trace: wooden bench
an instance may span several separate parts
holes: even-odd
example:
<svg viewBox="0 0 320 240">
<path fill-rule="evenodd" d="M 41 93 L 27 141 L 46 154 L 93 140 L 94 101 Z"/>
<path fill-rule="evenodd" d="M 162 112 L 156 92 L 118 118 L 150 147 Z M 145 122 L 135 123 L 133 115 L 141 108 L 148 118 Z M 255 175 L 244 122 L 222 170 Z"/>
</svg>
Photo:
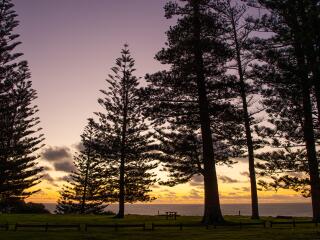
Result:
<svg viewBox="0 0 320 240">
<path fill-rule="evenodd" d="M 0 224 L 0 229 L 3 229 L 7 231 L 9 230 L 9 224 L 7 223 L 3 224 Z"/>
<path fill-rule="evenodd" d="M 20 228 L 43 228 L 46 232 L 50 229 L 48 228 L 55 229 L 77 229 L 79 232 L 81 229 L 81 228 L 80 224 L 47 224 L 49 223 L 43 224 L 24 224 L 16 223 L 14 227 L 15 232 L 16 231 Z"/>
<path fill-rule="evenodd" d="M 177 212 L 175 212 L 169 211 L 171 212 L 166 212 L 166 219 L 168 220 L 170 218 L 174 218 L 174 220 L 176 220 L 177 214 Z"/>
<path fill-rule="evenodd" d="M 88 228 L 114 228 L 116 232 L 120 228 L 142 228 L 142 230 L 146 230 L 146 225 L 145 223 L 143 224 L 85 224 L 85 231 L 88 231 Z"/>
</svg>

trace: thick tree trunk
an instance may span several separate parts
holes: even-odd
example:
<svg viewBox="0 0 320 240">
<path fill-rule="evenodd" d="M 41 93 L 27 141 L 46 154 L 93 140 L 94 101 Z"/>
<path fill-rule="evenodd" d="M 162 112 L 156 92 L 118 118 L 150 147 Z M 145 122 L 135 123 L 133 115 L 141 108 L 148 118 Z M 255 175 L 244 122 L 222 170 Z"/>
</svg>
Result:
<svg viewBox="0 0 320 240">
<path fill-rule="evenodd" d="M 320 42 L 319 41 L 319 25 L 318 14 L 319 10 L 317 8 L 316 1 L 311 1 L 311 8 L 306 14 L 306 6 L 303 1 L 299 1 L 299 12 L 301 16 L 301 19 L 303 23 L 303 26 L 299 28 L 299 33 L 304 37 L 300 40 L 303 41 L 304 51 L 306 54 L 308 62 L 308 65 L 312 74 L 312 83 L 314 87 L 315 92 L 315 96 L 317 104 L 318 120 L 318 124 L 320 124 L 320 55 L 319 50 L 320 52 L 319 46 Z"/>
<path fill-rule="evenodd" d="M 254 153 L 253 138 L 252 140 L 251 127 L 250 118 L 248 108 L 247 97 L 243 70 L 241 56 L 241 51 L 240 46 L 238 40 L 238 35 L 236 27 L 235 20 L 232 14 L 232 23 L 233 33 L 236 51 L 236 59 L 238 67 L 239 82 L 240 88 L 240 92 L 243 108 L 243 118 L 245 129 L 246 138 L 248 154 L 249 170 L 250 181 L 251 189 L 251 202 L 252 212 L 251 219 L 259 219 L 259 213 L 258 198 L 256 181 Z"/>
<path fill-rule="evenodd" d="M 194 31 L 194 45 L 195 65 L 195 69 L 197 77 L 198 98 L 200 114 L 201 129 L 203 148 L 204 176 L 204 191 L 205 195 L 204 208 L 204 214 L 202 222 L 205 224 L 216 223 L 224 221 L 221 211 L 220 204 L 218 186 L 218 182 L 216 173 L 216 169 L 214 155 L 213 142 L 211 128 L 210 123 L 209 108 L 206 90 L 205 81 L 203 61 L 203 56 L 201 48 L 200 39 L 200 31 L 201 27 L 199 15 L 199 1 L 193 0 L 194 21 L 193 25 Z"/>
<path fill-rule="evenodd" d="M 304 137 L 306 144 L 309 173 L 311 185 L 311 196 L 313 212 L 313 220 L 320 221 L 320 186 L 319 169 L 319 165 L 316 153 L 315 140 L 313 120 L 312 109 L 312 104 L 310 94 L 310 87 L 311 85 L 309 81 L 308 74 L 305 62 L 305 59 L 301 45 L 296 41 L 295 48 L 297 59 L 298 65 L 301 84 L 303 101 L 304 126 L 303 127 Z"/>
<path fill-rule="evenodd" d="M 310 96 L 310 90 L 308 86 L 303 86 L 303 96 L 304 118 L 305 118 L 304 125 L 304 136 L 306 143 L 307 149 L 307 153 L 309 172 L 311 184 L 311 195 L 313 211 L 313 219 L 316 221 L 320 221 L 320 186 L 319 169 L 318 171 L 319 166 L 316 154 L 315 140 L 314 135 L 313 125 L 312 112 L 312 108 Z"/>
<path fill-rule="evenodd" d="M 309 71 L 314 68 L 306 63 L 307 60 L 310 61 L 310 57 L 313 58 L 310 54 L 311 47 L 308 42 L 308 33 L 305 35 L 303 34 L 305 29 L 300 29 L 299 27 L 300 25 L 298 19 L 301 18 L 306 23 L 306 18 L 304 10 L 304 5 L 303 1 L 299 1 L 298 4 L 300 12 L 299 13 L 301 16 L 296 15 L 294 9 L 289 9 L 293 12 L 288 18 L 288 22 L 291 22 L 293 19 L 291 28 L 293 33 L 294 47 L 297 60 L 298 70 L 302 92 L 303 104 L 304 126 L 303 124 L 304 139 L 306 144 L 307 156 L 310 180 L 311 194 L 312 205 L 313 213 L 313 220 L 320 221 L 320 186 L 319 169 L 319 165 L 316 152 L 316 144 L 314 130 L 313 117 L 313 113 L 311 95 L 311 87 L 313 83 L 311 81 L 309 78 Z"/>
</svg>

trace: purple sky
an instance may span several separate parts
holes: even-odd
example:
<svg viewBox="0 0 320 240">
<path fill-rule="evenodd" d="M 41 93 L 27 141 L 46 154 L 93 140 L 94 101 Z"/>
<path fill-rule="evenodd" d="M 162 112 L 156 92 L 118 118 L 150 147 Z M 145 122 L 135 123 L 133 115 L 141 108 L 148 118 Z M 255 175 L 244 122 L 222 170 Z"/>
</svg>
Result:
<svg viewBox="0 0 320 240">
<path fill-rule="evenodd" d="M 145 73 L 157 71 L 163 67 L 154 58 L 155 53 L 163 46 L 166 38 L 164 34 L 171 22 L 164 18 L 164 7 L 166 0 L 42 0 L 13 0 L 21 25 L 16 29 L 21 36 L 22 45 L 18 49 L 24 53 L 30 65 L 34 86 L 37 90 L 39 95 L 38 103 L 40 108 L 40 116 L 46 137 L 46 145 L 71 145 L 79 141 L 79 136 L 86 122 L 87 118 L 92 116 L 92 112 L 100 109 L 97 102 L 100 89 L 105 87 L 105 79 L 115 60 L 119 55 L 122 45 L 127 42 L 136 61 L 137 75 L 143 77 Z"/>
</svg>

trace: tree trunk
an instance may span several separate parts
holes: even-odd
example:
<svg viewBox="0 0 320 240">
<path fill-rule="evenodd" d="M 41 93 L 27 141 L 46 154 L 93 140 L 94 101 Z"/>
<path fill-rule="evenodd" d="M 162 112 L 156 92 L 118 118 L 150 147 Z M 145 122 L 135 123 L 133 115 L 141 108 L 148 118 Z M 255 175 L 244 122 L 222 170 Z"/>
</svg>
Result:
<svg viewBox="0 0 320 240">
<path fill-rule="evenodd" d="M 249 170 L 250 181 L 251 189 L 251 202 L 252 212 L 251 219 L 259 219 L 259 213 L 258 198 L 256 182 L 255 166 L 254 165 L 255 162 L 254 157 L 254 149 L 252 136 L 251 131 L 251 126 L 249 114 L 248 109 L 247 98 L 244 76 L 243 67 L 242 69 L 241 51 L 238 40 L 238 35 L 235 23 L 235 20 L 232 14 L 232 24 L 233 32 L 236 54 L 236 58 L 238 69 L 240 92 L 243 108 L 243 118 L 245 129 L 246 138 L 248 154 Z"/>
<path fill-rule="evenodd" d="M 313 220 L 318 222 L 320 219 L 320 189 L 319 166 L 316 150 L 316 146 L 314 130 L 312 105 L 311 96 L 311 88 L 312 84 L 309 78 L 309 70 L 312 70 L 308 66 L 306 62 L 309 56 L 307 46 L 309 45 L 306 40 L 307 36 L 303 36 L 303 30 L 299 29 L 298 15 L 296 15 L 294 9 L 290 9 L 292 12 L 292 16 L 288 16 L 288 22 L 293 22 L 291 27 L 293 33 L 294 47 L 297 60 L 299 78 L 302 91 L 304 124 L 303 127 L 304 139 L 306 144 L 307 156 L 310 180 L 311 191 L 311 195 L 313 214 Z M 305 18 L 304 8 L 303 1 L 299 2 L 300 17 Z"/>
<path fill-rule="evenodd" d="M 80 214 L 84 214 L 85 212 L 85 206 L 87 194 L 88 178 L 89 170 L 90 166 L 91 156 L 91 147 L 90 149 L 91 144 L 92 143 L 90 143 L 89 148 L 87 152 L 87 158 L 86 171 L 85 176 L 84 187 L 82 199 L 81 206 Z M 91 141 L 91 135 L 90 137 L 90 141 Z"/>
<path fill-rule="evenodd" d="M 201 48 L 200 37 L 200 31 L 201 27 L 199 13 L 199 1 L 193 0 L 194 21 L 193 25 L 194 31 L 194 45 L 195 65 L 195 69 L 197 77 L 198 98 L 200 114 L 201 129 L 203 148 L 204 176 L 204 191 L 205 195 L 204 208 L 204 214 L 202 222 L 205 224 L 216 223 L 224 221 L 221 211 L 220 204 L 218 186 L 218 182 L 216 173 L 216 169 L 214 155 L 213 142 L 211 129 L 210 122 L 209 109 L 207 95 L 206 91 L 204 70 L 203 61 L 203 56 Z"/>
<path fill-rule="evenodd" d="M 314 135 L 312 115 L 312 109 L 310 95 L 310 90 L 308 86 L 303 86 L 303 96 L 304 118 L 305 118 L 304 125 L 304 136 L 306 143 L 307 149 L 307 153 L 309 172 L 311 184 L 311 195 L 313 211 L 313 219 L 316 221 L 320 221 L 320 183 L 319 172 L 318 168 L 319 166 L 316 154 L 315 140 Z"/>
<path fill-rule="evenodd" d="M 316 1 L 311 2 L 311 12 L 307 13 L 305 12 L 306 7 L 303 1 L 299 1 L 299 11 L 303 25 L 302 27 L 298 28 L 300 33 L 302 37 L 301 41 L 303 41 L 304 51 L 307 55 L 308 65 L 312 74 L 312 83 L 314 87 L 315 92 L 315 96 L 317 104 L 318 120 L 318 124 L 320 124 L 320 67 L 319 40 L 319 32 L 318 34 L 319 29 L 318 10 L 317 11 Z M 310 22 L 310 18 L 312 19 Z"/>
<path fill-rule="evenodd" d="M 123 83 L 124 93 L 123 100 L 124 104 L 123 115 L 122 132 L 121 143 L 120 169 L 119 190 L 119 211 L 117 215 L 116 214 L 116 218 L 124 218 L 125 208 L 125 160 L 126 156 L 125 155 L 126 141 L 127 121 L 127 117 L 128 111 L 127 113 L 128 101 L 128 95 L 126 87 L 126 80 L 127 82 L 126 75 L 126 70 L 124 67 L 123 74 Z"/>
<path fill-rule="evenodd" d="M 309 81 L 308 74 L 305 62 L 305 57 L 303 53 L 303 49 L 300 44 L 296 41 L 295 48 L 297 59 L 302 90 L 303 103 L 304 125 L 303 127 L 304 137 L 306 144 L 309 173 L 311 185 L 311 196 L 313 212 L 313 221 L 320 221 L 320 189 L 319 166 L 316 153 L 315 140 L 313 120 L 312 111 L 312 106 L 310 94 L 310 87 L 311 85 Z"/>
<path fill-rule="evenodd" d="M 119 194 L 119 208 L 118 213 L 116 216 L 116 218 L 124 218 L 125 204 L 125 181 L 124 177 L 125 169 L 124 171 L 125 166 L 125 162 L 123 157 L 121 157 L 120 169 Z"/>
</svg>

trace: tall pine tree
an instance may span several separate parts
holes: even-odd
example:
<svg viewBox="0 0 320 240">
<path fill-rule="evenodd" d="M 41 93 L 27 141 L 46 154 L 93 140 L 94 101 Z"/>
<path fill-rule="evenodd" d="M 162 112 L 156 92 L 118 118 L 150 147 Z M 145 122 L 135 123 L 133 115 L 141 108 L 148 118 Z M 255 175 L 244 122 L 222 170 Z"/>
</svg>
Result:
<svg viewBox="0 0 320 240">
<path fill-rule="evenodd" d="M 300 111 L 293 119 L 300 119 L 300 122 L 294 122 L 294 124 L 300 123 L 302 135 L 306 150 L 306 156 L 308 167 L 308 174 L 310 179 L 311 195 L 314 220 L 319 221 L 320 217 L 320 189 L 319 166 L 316 149 L 316 136 L 314 120 L 314 106 L 312 88 L 315 83 L 312 64 L 309 60 L 309 56 L 306 41 L 307 38 L 302 30 L 304 24 L 302 11 L 304 11 L 303 5 L 310 1 L 270 1 L 260 0 L 253 3 L 260 4 L 270 12 L 267 14 L 263 15 L 259 21 L 263 30 L 271 32 L 271 37 L 266 39 L 255 39 L 254 43 L 259 46 L 255 49 L 264 49 L 268 46 L 269 50 L 265 53 L 261 53 L 260 57 L 265 57 L 271 65 L 276 65 L 276 69 L 281 71 L 280 78 L 275 78 L 278 82 L 272 81 L 268 84 L 274 91 L 269 92 L 270 96 L 267 104 L 273 108 L 277 109 L 281 106 L 287 108 L 283 104 L 288 101 L 286 94 L 280 95 L 282 99 L 281 105 L 275 105 L 280 103 L 277 98 L 271 97 L 281 92 L 290 90 L 293 98 L 297 103 L 292 110 L 294 110 L 301 104 Z M 295 136 L 295 131 L 291 131 L 286 136 L 292 135 Z M 286 58 L 288 62 L 282 61 Z M 283 114 L 283 110 L 279 113 Z M 268 55 L 262 56 L 267 53 Z"/>
<path fill-rule="evenodd" d="M 114 193 L 119 203 L 119 211 L 117 215 L 118 218 L 123 218 L 125 211 L 125 202 L 133 203 L 138 201 L 143 202 L 155 199 L 149 195 L 151 186 L 155 183 L 154 175 L 151 171 L 158 166 L 153 159 L 150 136 L 148 132 L 148 127 L 142 114 L 144 103 L 139 96 L 139 79 L 133 75 L 135 62 L 131 55 L 126 44 L 121 52 L 121 57 L 116 60 L 116 66 L 111 69 L 114 74 L 110 74 L 107 80 L 108 86 L 108 90 L 101 90 L 104 96 L 98 100 L 98 101 L 105 111 L 97 113 L 99 120 L 99 128 L 104 147 L 102 152 L 107 167 L 114 175 L 108 179 L 111 185 L 114 186 Z"/>
<path fill-rule="evenodd" d="M 253 112 L 248 111 L 250 106 L 249 101 L 250 97 L 257 93 L 253 84 L 248 81 L 247 72 L 249 68 L 249 64 L 253 59 L 250 53 L 246 48 L 248 38 L 255 28 L 255 24 L 246 21 L 246 14 L 248 14 L 248 7 L 244 4 L 239 3 L 229 0 L 216 0 L 212 5 L 214 9 L 226 23 L 226 38 L 233 53 L 233 60 L 230 65 L 229 68 L 236 71 L 236 76 L 238 80 L 238 85 L 237 87 L 242 104 L 243 116 L 243 123 L 245 128 L 247 155 L 248 155 L 249 173 L 251 188 L 251 195 L 252 217 L 254 219 L 259 219 L 259 215 L 258 198 L 256 180 L 254 151 L 255 147 L 252 131 L 252 126 L 255 122 L 253 118 Z M 259 108 L 256 112 L 260 112 Z"/>
<path fill-rule="evenodd" d="M 224 30 L 223 23 L 217 14 L 210 10 L 211 0 L 187 0 L 180 4 L 171 1 L 166 4 L 165 9 L 167 18 L 178 17 L 177 25 L 171 27 L 167 33 L 168 40 L 167 47 L 161 50 L 155 57 L 162 63 L 170 65 L 170 70 L 159 72 L 146 77 L 150 84 L 146 90 L 146 94 L 150 96 L 149 102 L 150 106 L 148 113 L 155 124 L 165 124 L 170 126 L 170 130 L 179 134 L 185 131 L 192 131 L 191 137 L 193 140 L 198 133 L 201 138 L 200 160 L 202 164 L 202 173 L 204 177 L 204 190 L 205 198 L 203 223 L 223 222 L 223 218 L 221 213 L 216 169 L 217 155 L 219 140 L 226 141 L 228 133 L 226 126 L 232 120 L 239 119 L 239 113 L 233 108 L 234 92 L 234 80 L 224 76 L 226 62 L 233 55 L 223 40 Z M 186 175 L 182 177 L 183 171 L 179 173 L 183 180 L 190 178 L 190 171 L 184 171 Z M 193 165 L 191 161 L 189 166 L 184 166 L 189 168 Z M 188 136 L 184 136 L 187 142 Z"/>
<path fill-rule="evenodd" d="M 37 92 L 33 89 L 27 62 L 19 60 L 22 54 L 14 52 L 15 48 L 21 43 L 16 40 L 20 36 L 12 32 L 19 24 L 16 19 L 17 15 L 13 9 L 14 6 L 10 0 L 1 0 L 0 3 L 0 201 L 1 207 L 0 211 L 10 211 L 10 205 L 17 201 L 24 200 L 38 190 L 28 190 L 39 183 L 41 176 L 39 175 L 43 169 L 37 166 L 37 160 L 39 156 L 36 152 L 42 147 L 43 135 L 39 133 L 39 119 L 36 115 L 38 111 L 38 107 L 32 103 L 37 97 Z"/>
</svg>

